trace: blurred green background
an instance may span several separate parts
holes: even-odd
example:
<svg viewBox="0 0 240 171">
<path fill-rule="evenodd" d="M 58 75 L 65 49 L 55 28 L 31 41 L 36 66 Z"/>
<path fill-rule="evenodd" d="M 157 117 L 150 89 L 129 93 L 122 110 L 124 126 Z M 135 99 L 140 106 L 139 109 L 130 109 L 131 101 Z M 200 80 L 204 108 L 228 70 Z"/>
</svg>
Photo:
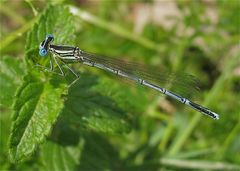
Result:
<svg viewBox="0 0 240 171">
<path fill-rule="evenodd" d="M 187 170 L 237 170 L 240 166 L 240 45 L 240 1 L 236 0 L 169 1 L 165 0 L 141 1 L 122 1 L 110 0 L 96 1 L 80 0 L 60 1 L 28 0 L 23 1 L 17 0 L 0 1 L 0 47 L 1 65 L 0 72 L 1 110 L 0 119 L 1 128 L 0 151 L 0 170 Z M 22 78 L 27 72 L 24 63 L 28 63 L 26 43 L 27 39 L 27 33 L 33 30 L 33 24 L 40 22 L 39 17 L 50 3 L 54 6 L 68 7 L 73 13 L 72 21 L 74 26 L 73 35 L 64 35 L 64 27 L 72 24 L 68 22 L 61 23 L 62 18 L 55 17 L 61 25 L 56 31 L 63 34 L 55 37 L 68 36 L 70 44 L 77 46 L 84 50 L 108 56 L 118 57 L 126 60 L 145 64 L 150 67 L 164 67 L 171 71 L 188 73 L 194 75 L 202 82 L 198 85 L 201 89 L 200 93 L 191 95 L 197 102 L 220 114 L 220 120 L 213 120 L 198 113 L 185 106 L 149 89 L 131 83 L 104 72 L 78 64 L 75 68 L 81 73 L 81 78 L 77 86 L 70 91 L 70 97 L 64 105 L 70 108 L 81 107 L 81 111 L 72 112 L 76 115 L 66 115 L 67 111 L 63 110 L 46 139 L 42 141 L 35 151 L 22 162 L 16 163 L 10 162 L 9 155 L 9 137 L 11 133 L 11 116 L 13 112 L 12 105 L 16 91 L 22 84 Z M 91 92 L 89 98 L 84 98 L 85 93 Z M 67 43 L 59 38 L 56 42 Z M 95 112 L 92 108 L 100 109 Z M 84 87 L 80 91 L 79 87 Z M 41 42 L 33 42 L 37 44 Z M 78 93 L 75 97 L 74 93 Z"/>
</svg>

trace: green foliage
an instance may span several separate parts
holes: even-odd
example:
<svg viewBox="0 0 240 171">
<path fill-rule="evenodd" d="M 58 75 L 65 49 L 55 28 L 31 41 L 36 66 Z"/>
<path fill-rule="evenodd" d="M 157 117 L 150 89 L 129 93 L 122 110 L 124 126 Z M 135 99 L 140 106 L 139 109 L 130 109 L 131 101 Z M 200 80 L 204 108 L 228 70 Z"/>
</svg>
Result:
<svg viewBox="0 0 240 171">
<path fill-rule="evenodd" d="M 35 64 L 40 61 L 44 60 L 38 55 L 38 51 L 39 45 L 44 39 L 47 34 L 49 34 L 62 35 L 54 38 L 54 42 L 59 43 L 66 42 L 67 44 L 75 42 L 74 41 L 75 37 L 74 30 L 75 32 L 74 25 L 74 20 L 67 7 L 63 7 L 59 5 L 49 5 L 41 15 L 38 20 L 34 25 L 32 29 L 28 32 L 28 36 L 26 40 L 26 44 L 25 48 L 27 53 L 26 54 L 27 63 L 31 61 L 35 62 L 30 64 L 30 70 L 32 70 L 32 65 Z"/>
<path fill-rule="evenodd" d="M 74 170 L 74 169 L 79 162 L 78 159 L 80 155 L 81 145 L 74 147 L 68 147 L 64 148 L 64 147 L 59 145 L 52 142 L 47 142 L 41 147 L 41 151 L 42 153 L 40 154 L 43 165 L 43 169 L 48 171 L 57 170 L 65 170 L 67 171 Z"/>
<path fill-rule="evenodd" d="M 59 77 L 54 76 L 52 80 L 47 81 L 42 79 L 47 76 L 33 72 L 31 67 L 29 64 L 29 69 L 30 69 L 16 95 L 16 99 L 13 108 L 15 112 L 13 116 L 13 124 L 10 139 L 10 156 L 12 161 L 21 161 L 34 152 L 39 143 L 43 142 L 57 119 L 59 114 L 62 113 L 63 117 L 69 118 L 70 122 L 74 123 L 76 122 L 83 127 L 98 131 L 113 133 L 117 133 L 128 132 L 130 127 L 127 121 L 127 118 L 122 110 L 109 98 L 102 95 L 98 92 L 103 85 L 100 84 L 95 87 L 93 86 L 97 83 L 96 78 L 89 76 L 83 76 L 74 84 L 70 88 L 68 92 L 64 93 L 67 89 L 65 80 L 60 80 Z M 56 38 L 56 42 L 67 40 L 72 40 L 73 36 L 68 36 L 74 31 L 73 20 L 67 8 L 58 6 L 49 6 L 39 19 L 38 23 L 34 25 L 32 30 L 29 32 L 26 46 L 27 52 L 26 56 L 27 62 L 33 60 L 35 63 L 40 57 L 36 54 L 38 45 L 47 33 L 63 34 L 61 38 Z M 54 20 L 57 17 L 62 19 Z M 66 98 L 61 98 L 63 94 Z M 68 25 L 63 25 L 64 23 L 68 23 Z M 63 29 L 64 31 L 59 30 L 59 28 Z"/>
<path fill-rule="evenodd" d="M 98 83 L 97 78 L 92 76 L 81 75 L 80 79 L 74 85 L 69 88 L 68 93 L 68 98 L 65 102 L 65 108 L 62 112 L 66 119 L 73 123 L 75 122 L 79 124 L 84 127 L 88 127 L 93 130 L 111 133 L 118 133 L 129 132 L 130 127 L 127 121 L 127 117 L 124 111 L 109 97 L 104 96 L 101 90 L 107 85 L 103 83 Z M 118 91 L 113 88 L 109 88 L 113 91 Z"/>
<path fill-rule="evenodd" d="M 239 76 L 240 52 L 238 46 L 239 38 L 239 3 L 224 0 L 215 2 L 187 2 L 183 1 L 173 2 L 181 17 L 175 19 L 174 25 L 169 29 L 165 27 L 163 22 L 159 25 L 150 19 L 143 27 L 140 35 L 134 32 L 139 15 L 142 8 L 134 3 L 109 1 L 105 1 L 100 5 L 91 5 L 83 3 L 80 7 L 75 1 L 70 7 L 65 1 L 61 2 L 46 3 L 41 1 L 28 1 L 29 9 L 22 1 L 17 8 L 7 1 L 0 4 L 1 20 L 1 31 L 0 90 L 0 132 L 0 170 L 143 170 L 176 169 L 235 170 L 239 169 L 240 155 L 239 133 L 240 129 L 239 112 L 240 105 L 239 84 Z M 111 56 L 121 56 L 125 60 L 142 62 L 151 67 L 163 67 L 176 72 L 186 72 L 199 76 L 200 80 L 204 82 L 201 93 L 198 98 L 204 106 L 208 107 L 220 114 L 220 120 L 216 122 L 193 111 L 180 104 L 165 98 L 158 93 L 133 85 L 129 86 L 123 81 L 110 74 L 88 67 L 84 67 L 74 63 L 73 68 L 80 73 L 80 78 L 71 84 L 75 78 L 73 74 L 63 67 L 66 77 L 57 76 L 59 69 L 55 65 L 53 74 L 35 65 L 38 64 L 49 67 L 49 57 L 40 57 L 38 53 L 39 44 L 44 40 L 47 33 L 55 35 L 54 44 L 76 45 L 85 50 Z M 161 11 L 158 3 L 150 2 L 147 7 L 153 7 Z M 20 29 L 9 33 L 9 29 L 17 23 Z M 197 96 L 192 92 L 188 92 L 192 96 Z M 24 60 L 20 58 L 24 53 Z M 26 13 L 30 15 L 21 17 Z"/>
<path fill-rule="evenodd" d="M 10 107 L 14 99 L 15 91 L 18 87 L 21 82 L 21 78 L 24 74 L 24 68 L 23 64 L 21 64 L 19 59 L 15 59 L 8 56 L 3 56 L 0 62 L 0 75 L 1 73 L 0 82 L 1 82 L 0 87 L 1 90 L 0 103 L 1 106 Z"/>
<path fill-rule="evenodd" d="M 13 123 L 12 130 L 10 138 L 10 156 L 12 161 L 20 161 L 26 159 L 26 157 L 33 153 L 38 144 L 44 141 L 45 138 L 49 133 L 59 114 L 63 107 L 63 101 L 60 96 L 64 93 L 64 87 L 63 83 L 55 84 L 54 85 L 40 79 L 41 75 L 38 74 L 36 75 L 30 71 L 24 78 L 24 80 L 16 95 L 16 98 L 13 109 L 15 110 L 13 117 Z M 65 28 L 59 25 L 59 21 L 63 21 L 67 22 L 72 20 L 68 17 L 70 16 L 67 12 L 66 8 L 58 6 L 49 6 L 39 19 L 39 22 L 43 23 L 42 25 L 36 24 L 34 25 L 32 30 L 29 33 L 26 45 L 26 49 L 28 49 L 32 53 L 27 53 L 27 59 L 33 56 L 37 56 L 34 50 L 32 51 L 30 50 L 38 48 L 38 42 L 40 42 L 48 32 L 58 31 L 52 28 L 62 28 L 66 31 L 65 34 L 69 34 L 73 31 L 71 23 Z M 58 17 L 62 20 L 53 20 Z M 64 40 L 64 36 L 61 38 Z M 65 39 L 67 39 L 66 35 Z"/>
<path fill-rule="evenodd" d="M 16 161 L 23 160 L 33 152 L 39 143 L 43 141 L 46 135 L 48 135 L 54 122 L 55 122 L 63 106 L 63 102 L 61 99 L 61 95 L 64 90 L 62 87 L 57 88 L 47 83 L 43 84 L 39 80 L 35 80 L 28 75 L 24 78 L 24 82 L 18 91 L 16 96 L 16 100 L 13 109 L 14 107 L 15 112 L 13 116 L 13 124 L 10 139 L 10 156 L 12 161 Z M 48 95 L 51 94 L 51 96 Z"/>
</svg>

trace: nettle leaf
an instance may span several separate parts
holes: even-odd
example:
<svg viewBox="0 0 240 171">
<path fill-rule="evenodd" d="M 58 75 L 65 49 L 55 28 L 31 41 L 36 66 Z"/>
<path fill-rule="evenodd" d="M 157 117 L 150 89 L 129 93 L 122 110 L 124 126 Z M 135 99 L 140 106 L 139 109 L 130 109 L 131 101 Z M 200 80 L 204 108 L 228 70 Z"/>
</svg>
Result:
<svg viewBox="0 0 240 171">
<path fill-rule="evenodd" d="M 80 153 L 81 155 L 81 149 L 83 145 L 83 141 L 82 141 L 76 146 L 68 146 L 68 147 L 57 144 L 50 141 L 48 141 L 42 145 L 41 150 L 41 160 L 43 164 L 43 170 L 50 171 L 70 171 L 74 170 L 79 163 Z"/>
<path fill-rule="evenodd" d="M 33 27 L 32 31 L 28 34 L 26 46 L 26 50 L 38 48 L 40 43 L 45 39 L 46 34 L 53 34 L 54 36 L 54 43 L 59 44 L 59 43 L 63 44 L 71 44 L 75 38 L 74 32 L 75 34 L 74 20 L 73 16 L 69 13 L 69 8 L 65 6 L 61 5 L 54 5 L 56 6 L 49 5 L 43 13 L 39 19 L 39 20 Z"/>
<path fill-rule="evenodd" d="M 45 58 L 41 57 L 38 52 L 39 45 L 45 38 L 47 34 L 52 34 L 54 37 L 54 43 L 57 44 L 73 44 L 73 43 L 75 39 L 75 34 L 74 20 L 73 16 L 69 12 L 69 8 L 65 6 L 61 5 L 54 5 L 56 6 L 49 5 L 43 13 L 39 19 L 37 23 L 34 24 L 33 29 L 29 33 L 28 35 L 25 50 L 26 48 L 26 55 L 27 63 L 32 62 L 34 62 L 30 64 L 32 70 L 32 65 L 37 63 L 38 62 L 42 60 L 48 59 L 47 57 Z"/>
<path fill-rule="evenodd" d="M 38 144 L 44 141 L 45 137 L 49 134 L 51 129 L 62 109 L 64 100 L 60 98 L 66 89 L 66 84 L 64 79 L 60 80 L 55 79 L 56 76 L 51 76 L 55 81 L 48 81 L 50 77 L 47 77 L 43 74 L 33 72 L 34 68 L 30 65 L 28 74 L 24 77 L 24 81 L 18 91 L 16 97 L 14 107 L 15 112 L 13 117 L 13 121 L 10 139 L 10 156 L 12 161 L 15 162 L 25 160 L 27 156 L 33 153 Z M 39 18 L 39 22 L 34 25 L 32 30 L 29 32 L 26 45 L 26 62 L 31 61 L 28 59 L 39 58 L 38 51 L 39 43 L 45 38 L 46 34 L 51 33 L 57 35 L 56 42 L 64 41 L 65 42 L 69 42 L 69 35 L 73 35 L 74 29 L 72 17 L 67 8 L 63 6 L 49 6 Z"/>
<path fill-rule="evenodd" d="M 12 105 L 16 89 L 21 84 L 23 75 L 25 74 L 24 62 L 16 58 L 5 56 L 1 58 L 0 63 L 0 83 L 1 81 L 0 88 L 1 92 L 0 101 L 0 105 L 8 108 Z"/>
<path fill-rule="evenodd" d="M 84 74 L 81 74 L 81 76 L 76 83 L 72 85 L 68 91 L 68 98 L 65 102 L 65 107 L 62 113 L 64 118 L 72 123 L 78 124 L 83 127 L 94 130 L 109 133 L 120 133 L 129 132 L 131 127 L 130 126 L 130 120 L 127 112 L 121 109 L 118 104 L 109 97 L 108 96 L 109 94 L 101 92 L 101 87 L 105 87 L 106 85 L 101 83 L 96 76 Z M 111 91 L 111 87 L 109 87 L 108 90 Z"/>
<path fill-rule="evenodd" d="M 20 161 L 24 159 L 31 154 L 39 143 L 43 141 L 46 135 L 48 135 L 60 112 L 63 106 L 63 101 L 61 98 L 64 89 L 63 86 L 55 87 L 49 83 L 42 83 L 37 79 L 31 78 L 31 76 L 25 76 L 23 85 L 20 88 L 17 94 L 17 100 L 15 101 L 14 108 L 15 112 L 13 118 L 13 124 L 10 137 L 10 156 L 12 161 Z"/>
</svg>

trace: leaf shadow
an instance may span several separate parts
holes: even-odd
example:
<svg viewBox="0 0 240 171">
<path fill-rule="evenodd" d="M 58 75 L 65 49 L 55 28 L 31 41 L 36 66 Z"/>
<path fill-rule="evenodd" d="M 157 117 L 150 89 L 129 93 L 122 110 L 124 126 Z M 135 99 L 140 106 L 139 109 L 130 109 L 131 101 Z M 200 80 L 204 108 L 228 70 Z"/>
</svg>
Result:
<svg viewBox="0 0 240 171">
<path fill-rule="evenodd" d="M 54 127 L 52 132 L 51 139 L 63 145 L 76 145 L 79 140 L 80 133 L 89 130 L 97 132 L 105 133 L 110 134 L 121 134 L 126 133 L 130 131 L 130 125 L 131 120 L 127 112 L 120 108 L 119 108 L 117 103 L 112 99 L 106 95 L 101 93 L 98 89 L 98 77 L 93 75 L 81 74 L 80 78 L 73 84 L 69 87 L 67 95 L 63 95 L 64 103 L 64 107 L 61 112 L 59 118 Z M 68 81 L 73 79 L 68 78 Z"/>
<path fill-rule="evenodd" d="M 122 170 L 118 168 L 122 167 L 121 166 L 121 161 L 120 159 L 118 150 L 109 142 L 107 138 L 99 134 L 92 132 L 86 132 L 88 133 L 83 135 L 85 140 L 84 147 L 81 153 L 81 158 L 79 159 L 79 163 L 80 163 L 76 168 L 76 170 L 97 170 L 101 171 L 106 170 L 113 170 L 111 169 L 118 170 Z"/>
</svg>

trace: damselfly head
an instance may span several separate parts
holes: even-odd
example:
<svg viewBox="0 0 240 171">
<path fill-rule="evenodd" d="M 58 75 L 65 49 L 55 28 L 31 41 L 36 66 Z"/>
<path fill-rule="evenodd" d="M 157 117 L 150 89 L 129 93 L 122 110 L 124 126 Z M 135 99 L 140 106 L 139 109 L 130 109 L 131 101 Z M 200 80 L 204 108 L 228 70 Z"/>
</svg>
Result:
<svg viewBox="0 0 240 171">
<path fill-rule="evenodd" d="M 54 40 L 54 36 L 51 34 L 47 34 L 45 40 L 53 41 Z"/>
<path fill-rule="evenodd" d="M 39 55 L 43 57 L 46 56 L 47 56 L 48 52 L 48 49 L 50 44 L 54 39 L 53 35 L 52 34 L 48 34 L 48 36 L 47 34 L 45 40 L 40 43 L 39 48 Z"/>
</svg>

